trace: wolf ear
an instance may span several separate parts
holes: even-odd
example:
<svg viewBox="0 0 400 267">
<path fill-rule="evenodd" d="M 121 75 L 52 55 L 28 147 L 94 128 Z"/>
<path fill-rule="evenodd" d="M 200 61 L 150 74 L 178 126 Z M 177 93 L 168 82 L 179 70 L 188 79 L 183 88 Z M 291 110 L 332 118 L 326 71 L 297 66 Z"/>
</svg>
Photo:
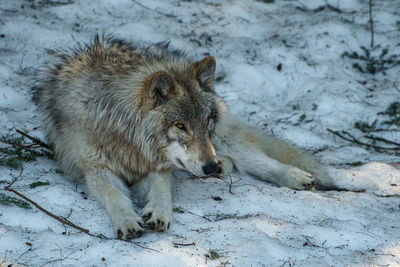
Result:
<svg viewBox="0 0 400 267">
<path fill-rule="evenodd" d="M 163 71 L 159 71 L 152 74 L 146 78 L 143 84 L 143 88 L 148 98 L 154 99 L 157 103 L 158 102 L 162 100 L 167 100 L 170 95 L 170 94 L 174 92 L 174 85 L 171 76 L 167 73 Z"/>
<path fill-rule="evenodd" d="M 202 60 L 193 64 L 197 80 L 199 81 L 200 85 L 207 89 L 211 91 L 213 91 L 213 84 L 214 74 L 216 66 L 216 62 L 214 58 L 215 57 L 209 56 Z"/>
</svg>

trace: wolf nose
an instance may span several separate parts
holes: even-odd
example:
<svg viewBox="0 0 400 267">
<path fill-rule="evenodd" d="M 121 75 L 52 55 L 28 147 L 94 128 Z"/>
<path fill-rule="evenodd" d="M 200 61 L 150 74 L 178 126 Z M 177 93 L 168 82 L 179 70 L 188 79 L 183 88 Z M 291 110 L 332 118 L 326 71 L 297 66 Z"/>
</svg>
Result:
<svg viewBox="0 0 400 267">
<path fill-rule="evenodd" d="M 217 163 L 211 162 L 207 162 L 202 168 L 205 175 L 215 174 L 219 174 L 222 173 L 222 169 L 221 168 Z"/>
</svg>

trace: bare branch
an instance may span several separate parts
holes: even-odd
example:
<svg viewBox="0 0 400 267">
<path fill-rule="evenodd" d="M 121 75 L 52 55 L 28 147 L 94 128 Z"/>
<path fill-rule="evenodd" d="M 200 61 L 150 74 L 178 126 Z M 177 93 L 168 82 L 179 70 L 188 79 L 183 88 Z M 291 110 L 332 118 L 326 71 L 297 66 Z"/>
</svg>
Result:
<svg viewBox="0 0 400 267">
<path fill-rule="evenodd" d="M 197 244 L 195 242 L 189 243 L 177 243 L 173 242 L 173 245 L 178 246 L 194 246 Z"/>
<path fill-rule="evenodd" d="M 231 214 L 223 214 L 217 213 L 215 214 L 208 214 L 204 215 L 204 217 L 213 222 L 216 222 L 224 220 L 229 220 L 233 219 L 236 220 L 252 218 L 257 218 L 263 216 L 267 216 L 264 214 L 258 214 L 260 213 L 254 214 L 247 214 L 239 216 L 237 213 Z M 209 218 L 213 218 L 212 220 Z"/>
<path fill-rule="evenodd" d="M 23 168 L 22 166 L 19 174 L 19 175 L 15 177 L 11 175 L 13 178 L 12 182 L 6 187 L 10 187 L 22 176 Z"/>
<path fill-rule="evenodd" d="M 372 0 L 369 0 L 369 21 L 370 25 L 371 39 L 370 45 L 371 49 L 374 47 L 374 31 L 372 15 Z"/>
<path fill-rule="evenodd" d="M 400 147 L 400 143 L 395 142 L 391 140 L 381 137 L 372 135 L 365 135 L 364 137 L 368 139 L 381 142 L 389 144 L 395 145 Z"/>
<path fill-rule="evenodd" d="M 204 216 L 206 215 L 202 216 L 200 215 L 184 209 L 181 207 L 179 207 L 179 208 L 188 213 L 204 219 L 210 222 L 212 222 L 211 220 L 206 217 Z"/>
<path fill-rule="evenodd" d="M 14 179 L 10 185 L 4 187 L 4 189 L 13 193 L 24 199 L 46 214 L 47 215 L 55 219 L 60 222 L 64 225 L 67 225 L 85 233 L 86 234 L 90 236 L 102 239 L 103 239 L 111 240 L 115 238 L 110 238 L 100 234 L 99 235 L 91 234 L 89 230 L 81 227 L 73 223 L 65 218 L 62 218 L 56 215 L 55 215 L 42 207 L 37 203 L 19 192 L 9 187 L 18 179 Z M 137 242 L 126 240 L 120 240 L 130 243 L 132 243 L 141 248 L 159 252 L 158 250 L 154 249 L 144 246 Z"/>
<path fill-rule="evenodd" d="M 340 131 L 342 132 L 332 130 L 328 128 L 326 130 L 337 136 L 349 142 L 364 146 L 370 147 L 378 150 L 391 151 L 400 151 L 400 147 L 386 147 L 378 146 L 367 143 L 360 141 L 354 137 L 354 136 L 349 133 L 345 131 Z"/>
<path fill-rule="evenodd" d="M 146 9 L 157 13 L 163 15 L 167 17 L 177 17 L 177 16 L 172 14 L 168 14 L 163 12 L 157 11 L 159 10 L 152 9 L 144 5 L 138 1 L 134 0 L 131 1 L 142 7 Z"/>
<path fill-rule="evenodd" d="M 15 194 L 24 199 L 46 214 L 51 217 L 62 223 L 70 226 L 74 228 L 87 234 L 89 234 L 89 230 L 76 225 L 69 221 L 69 220 L 61 218 L 62 217 L 57 216 L 43 208 L 38 204 L 34 201 L 24 195 L 13 189 L 9 186 L 5 186 L 4 189 L 4 190 L 9 191 Z M 15 182 L 14 180 L 13 183 Z"/>
<path fill-rule="evenodd" d="M 15 129 L 16 132 L 22 135 L 31 140 L 35 143 L 39 145 L 44 148 L 48 149 L 48 150 L 52 151 L 51 147 L 43 142 L 34 137 L 31 136 L 26 133 L 21 131 L 22 130 Z"/>
</svg>

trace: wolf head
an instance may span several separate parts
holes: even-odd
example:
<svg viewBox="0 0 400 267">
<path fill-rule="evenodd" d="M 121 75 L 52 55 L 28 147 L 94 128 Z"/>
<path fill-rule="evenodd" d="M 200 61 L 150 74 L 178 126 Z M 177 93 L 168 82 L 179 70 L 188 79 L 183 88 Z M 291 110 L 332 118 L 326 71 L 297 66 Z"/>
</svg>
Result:
<svg viewBox="0 0 400 267">
<path fill-rule="evenodd" d="M 214 93 L 213 82 L 215 67 L 215 59 L 210 56 L 198 62 L 193 63 L 187 62 L 180 62 L 169 65 L 162 70 L 154 72 L 144 80 L 141 99 L 142 105 L 146 105 L 153 116 L 158 116 L 158 121 L 162 121 L 163 129 L 158 141 L 162 148 L 162 153 L 165 158 L 179 168 L 186 170 L 197 176 L 202 177 L 212 175 L 218 175 L 222 173 L 222 167 L 217 160 L 213 143 L 214 130 L 224 109 L 224 102 Z"/>
</svg>

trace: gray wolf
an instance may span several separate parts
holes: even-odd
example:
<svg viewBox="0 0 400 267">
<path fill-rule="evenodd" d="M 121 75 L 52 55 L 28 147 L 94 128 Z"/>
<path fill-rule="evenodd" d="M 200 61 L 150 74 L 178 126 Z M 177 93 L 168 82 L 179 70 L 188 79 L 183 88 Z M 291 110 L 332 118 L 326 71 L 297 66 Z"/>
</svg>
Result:
<svg viewBox="0 0 400 267">
<path fill-rule="evenodd" d="M 128 239 L 140 236 L 144 230 L 167 231 L 172 220 L 172 202 L 171 198 L 172 172 L 177 169 L 183 169 L 198 177 L 221 176 L 234 172 L 246 173 L 277 185 L 302 190 L 312 187 L 329 188 L 334 185 L 325 170 L 311 156 L 292 145 L 272 137 L 237 120 L 230 115 L 224 102 L 214 91 L 213 82 L 216 63 L 214 58 L 210 56 L 196 62 L 180 51 L 171 49 L 167 43 L 159 43 L 144 47 L 111 37 L 96 36 L 92 42 L 69 51 L 51 51 L 55 59 L 40 70 L 33 88 L 33 98 L 44 115 L 44 129 L 59 163 L 66 172 L 85 179 L 88 189 L 108 212 L 118 237 Z M 136 212 L 131 200 L 132 194 L 145 200 L 146 204 L 140 214 Z"/>
</svg>

